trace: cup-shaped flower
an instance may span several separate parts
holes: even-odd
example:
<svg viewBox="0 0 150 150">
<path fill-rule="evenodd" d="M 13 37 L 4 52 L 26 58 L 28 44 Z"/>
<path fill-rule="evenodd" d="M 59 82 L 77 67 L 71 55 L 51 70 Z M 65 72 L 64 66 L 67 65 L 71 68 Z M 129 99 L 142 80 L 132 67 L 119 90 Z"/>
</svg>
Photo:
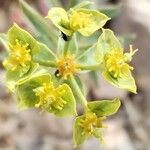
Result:
<svg viewBox="0 0 150 150">
<path fill-rule="evenodd" d="M 75 74 L 78 70 L 79 72 L 79 65 L 76 63 L 74 55 L 67 54 L 67 55 L 60 58 L 57 63 L 57 71 L 58 71 L 56 75 L 57 76 L 63 77 L 65 80 L 71 75 Z"/>
<path fill-rule="evenodd" d="M 39 65 L 49 65 L 54 64 L 56 59 L 55 56 L 47 46 L 37 41 L 26 31 L 21 28 L 16 24 L 15 24 L 9 29 L 8 34 L 8 39 L 6 45 L 8 45 L 8 55 L 6 59 L 4 60 L 3 64 L 7 71 L 6 79 L 6 83 L 9 89 L 13 91 L 14 91 L 15 84 L 21 80 L 23 80 L 37 69 Z"/>
<path fill-rule="evenodd" d="M 70 9 L 71 10 L 67 12 L 62 8 L 56 7 L 49 10 L 47 18 L 49 18 L 54 24 L 58 29 L 68 36 L 70 36 L 74 33 L 73 32 L 77 31 L 83 35 L 84 36 L 89 36 L 95 32 L 97 30 L 103 27 L 105 24 L 110 18 L 96 10 L 84 9 L 85 8 L 72 9 L 74 8 Z"/>
<path fill-rule="evenodd" d="M 81 119 L 78 125 L 82 128 L 83 128 L 83 130 L 82 134 L 85 134 L 89 136 L 94 134 L 94 130 L 97 128 L 101 128 L 106 127 L 102 124 L 102 120 L 106 119 L 105 118 L 105 117 L 98 118 L 95 113 L 91 112 L 88 112 L 83 119 Z"/>
<path fill-rule="evenodd" d="M 87 105 L 89 110 L 88 111 L 85 115 L 80 116 L 76 118 L 74 125 L 74 129 L 73 133 L 74 137 L 74 141 L 75 145 L 79 145 L 83 143 L 86 139 L 92 136 L 93 136 L 99 139 L 101 141 L 99 142 L 104 142 L 103 136 L 101 132 L 101 129 L 107 127 L 102 123 L 105 118 L 106 120 L 106 117 L 114 114 L 117 112 L 120 106 L 120 100 L 116 98 L 117 99 L 111 100 L 99 100 L 90 102 L 89 101 Z"/>
<path fill-rule="evenodd" d="M 8 34 L 8 40 L 7 42 L 9 50 L 8 51 L 8 57 L 4 60 L 3 64 L 4 66 L 7 70 L 6 79 L 6 83 L 9 89 L 13 91 L 14 91 L 14 87 L 16 82 L 17 81 L 27 74 L 27 72 L 30 73 L 35 71 L 38 66 L 38 64 L 33 62 L 32 59 L 31 52 L 34 48 L 36 45 L 36 40 L 27 32 L 19 27 L 18 25 L 14 24 L 12 28 L 9 29 Z"/>
<path fill-rule="evenodd" d="M 18 108 L 22 110 L 23 109 L 36 107 L 34 108 L 40 108 L 43 110 L 61 117 L 67 116 L 76 115 L 76 105 L 74 97 L 70 88 L 67 84 L 56 85 L 52 82 L 51 77 L 49 74 L 44 74 L 40 75 L 36 74 L 38 75 L 33 75 L 32 77 L 27 79 L 26 81 L 22 83 L 17 86 L 18 104 Z"/>
<path fill-rule="evenodd" d="M 35 94 L 38 98 L 39 96 L 39 103 L 34 106 L 37 107 L 50 107 L 47 109 L 51 109 L 54 108 L 60 110 L 62 110 L 64 106 L 67 102 L 65 101 L 61 98 L 64 94 L 66 91 L 62 89 L 62 86 L 61 85 L 56 88 L 54 86 L 52 82 L 48 83 L 43 83 L 43 85 L 42 86 L 37 88 L 33 90 L 36 94 Z"/>
<path fill-rule="evenodd" d="M 94 136 L 100 140 L 102 143 L 103 139 L 102 134 L 100 130 L 102 128 L 106 128 L 106 126 L 102 124 L 102 121 L 107 118 L 105 117 L 96 117 L 98 116 L 94 113 L 92 112 L 88 112 L 84 115 L 80 116 L 76 118 L 74 125 L 74 141 L 75 145 L 79 145 L 83 143 L 86 139 L 92 136 Z"/>
<path fill-rule="evenodd" d="M 16 38 L 16 42 L 13 46 L 10 42 L 9 45 L 10 51 L 9 56 L 3 63 L 6 68 L 6 69 L 14 71 L 12 70 L 16 70 L 20 68 L 21 67 L 27 67 L 31 62 L 31 58 L 30 51 L 31 51 L 28 46 L 30 45 L 27 43 L 23 44 L 17 39 Z"/>
<path fill-rule="evenodd" d="M 96 54 L 96 58 L 98 62 L 102 64 L 103 68 L 102 73 L 103 71 L 103 75 L 108 82 L 120 88 L 126 89 L 132 92 L 136 93 L 136 87 L 135 82 L 131 74 L 131 70 L 133 70 L 133 67 L 129 65 L 129 63 L 132 59 L 132 57 L 137 50 L 133 50 L 131 45 L 130 48 L 130 52 L 128 53 L 124 53 L 124 50 L 118 39 L 115 36 L 111 30 L 107 29 L 103 29 L 102 31 L 103 31 L 101 35 L 98 40 Z"/>
</svg>

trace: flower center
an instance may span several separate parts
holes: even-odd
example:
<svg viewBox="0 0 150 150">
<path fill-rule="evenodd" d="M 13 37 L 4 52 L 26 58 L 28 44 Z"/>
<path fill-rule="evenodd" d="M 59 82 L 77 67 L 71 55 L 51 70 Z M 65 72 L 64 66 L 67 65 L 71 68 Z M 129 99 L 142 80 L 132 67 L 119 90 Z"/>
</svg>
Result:
<svg viewBox="0 0 150 150">
<path fill-rule="evenodd" d="M 133 70 L 133 66 L 132 68 L 128 63 L 127 65 L 125 54 L 124 56 L 123 51 L 122 49 L 118 50 L 119 49 L 115 49 L 113 50 L 109 53 L 106 56 L 106 66 L 108 70 L 115 78 L 124 76 L 128 74 L 128 72 L 130 69 Z"/>
<path fill-rule="evenodd" d="M 106 118 L 97 118 L 96 114 L 91 112 L 88 112 L 85 117 L 85 118 L 80 121 L 79 126 L 81 126 L 84 130 L 82 134 L 86 134 L 91 135 L 93 134 L 95 128 L 103 128 L 102 121 L 103 120 Z"/>
<path fill-rule="evenodd" d="M 49 107 L 50 110 L 52 107 L 59 110 L 62 110 L 64 106 L 67 102 L 65 101 L 61 98 L 65 91 L 63 89 L 62 91 L 61 85 L 56 88 L 54 86 L 52 82 L 50 83 L 43 83 L 43 86 L 37 88 L 33 90 L 36 94 L 34 94 L 40 98 L 40 99 L 39 103 L 34 106 L 37 107 L 43 107 L 41 106 Z"/>
<path fill-rule="evenodd" d="M 22 44 L 19 42 L 20 41 L 16 39 L 15 42 L 16 42 L 15 45 L 13 45 L 9 43 L 10 52 L 9 55 L 8 59 L 4 61 L 4 65 L 8 67 L 9 69 L 14 70 L 21 66 L 21 67 L 25 67 L 31 60 L 30 49 L 28 48 L 29 44 L 28 43 Z"/>
<path fill-rule="evenodd" d="M 90 23 L 91 25 L 91 18 L 92 14 L 88 14 L 81 12 L 74 11 L 72 15 L 70 17 L 70 25 L 73 30 L 77 30 L 85 27 L 89 25 Z"/>
<path fill-rule="evenodd" d="M 67 80 L 67 77 L 73 74 L 79 70 L 78 67 L 79 69 L 79 65 L 75 63 L 74 56 L 68 55 L 66 55 L 66 56 L 62 58 L 57 62 L 57 66 L 58 70 L 57 76 L 63 76 L 65 80 L 66 78 Z"/>
</svg>

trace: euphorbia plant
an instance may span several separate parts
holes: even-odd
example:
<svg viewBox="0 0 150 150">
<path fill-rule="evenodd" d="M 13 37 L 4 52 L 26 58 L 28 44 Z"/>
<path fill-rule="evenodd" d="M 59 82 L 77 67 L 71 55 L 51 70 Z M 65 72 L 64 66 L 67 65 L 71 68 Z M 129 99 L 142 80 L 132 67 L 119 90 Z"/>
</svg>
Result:
<svg viewBox="0 0 150 150">
<path fill-rule="evenodd" d="M 17 105 L 20 110 L 31 108 L 37 108 L 60 117 L 73 116 L 75 117 L 73 128 L 74 145 L 80 145 L 88 138 L 92 136 L 97 137 L 101 142 L 103 139 L 101 129 L 106 127 L 103 123 L 103 121 L 106 117 L 116 113 L 120 106 L 120 100 L 117 98 L 110 100 L 92 100 L 89 103 L 82 89 L 82 82 L 79 77 L 80 73 L 86 73 L 89 71 L 95 71 L 102 72 L 103 77 L 111 84 L 119 88 L 126 89 L 136 94 L 136 85 L 131 73 L 133 69 L 128 63 L 132 60 L 132 57 L 136 51 L 130 46 L 130 53 L 124 53 L 123 47 L 117 38 L 111 30 L 103 28 L 105 24 L 110 18 L 96 10 L 88 9 L 81 7 L 85 5 L 79 5 L 72 8 L 68 11 L 66 11 L 62 8 L 57 7 L 50 9 L 46 18 L 51 20 L 52 22 L 60 31 L 62 35 L 58 40 L 57 51 L 53 51 L 46 45 L 38 41 L 30 34 L 16 24 L 11 27 L 8 32 L 6 41 L 8 49 L 8 55 L 3 64 L 7 71 L 6 76 L 6 84 L 10 90 L 16 94 L 17 100 Z M 95 44 L 94 42 L 92 46 L 84 50 L 81 54 L 78 44 L 77 33 L 80 34 L 86 38 L 91 35 L 101 29 L 100 36 Z M 83 113 L 80 117 L 76 109 L 76 105 L 79 101 L 83 108 Z"/>
</svg>

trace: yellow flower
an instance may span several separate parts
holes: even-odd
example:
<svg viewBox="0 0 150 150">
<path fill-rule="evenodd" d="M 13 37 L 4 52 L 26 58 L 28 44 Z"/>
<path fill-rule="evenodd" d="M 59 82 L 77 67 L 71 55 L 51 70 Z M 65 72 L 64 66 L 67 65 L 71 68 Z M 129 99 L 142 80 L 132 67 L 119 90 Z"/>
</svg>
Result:
<svg viewBox="0 0 150 150">
<path fill-rule="evenodd" d="M 79 66 L 80 65 L 76 64 L 74 57 L 75 56 L 69 55 L 67 55 L 65 56 L 58 61 L 57 64 L 58 71 L 57 76 L 63 76 L 65 80 L 66 78 L 67 80 L 67 77 L 75 73 L 79 70 Z"/>
<path fill-rule="evenodd" d="M 30 49 L 28 48 L 29 44 L 27 43 L 23 44 L 17 39 L 14 41 L 16 42 L 13 46 L 10 42 L 9 45 L 10 51 L 8 59 L 7 58 L 4 62 L 4 66 L 6 66 L 6 68 L 13 70 L 17 69 L 19 67 L 23 67 L 27 66 L 27 65 L 31 60 Z"/>
<path fill-rule="evenodd" d="M 65 92 L 65 90 L 62 90 L 61 85 L 59 85 L 56 89 L 54 86 L 52 82 L 48 83 L 43 83 L 43 86 L 37 88 L 33 90 L 39 98 L 40 99 L 38 104 L 35 105 L 35 107 L 49 107 L 49 109 L 50 109 L 54 108 L 58 110 L 62 110 L 64 106 L 67 102 L 62 99 L 61 97 Z"/>
<path fill-rule="evenodd" d="M 115 78 L 119 77 L 128 76 L 128 74 L 129 70 L 133 70 L 133 67 L 132 67 L 127 63 L 131 61 L 132 57 L 137 50 L 134 50 L 134 52 L 131 45 L 130 48 L 130 53 L 125 53 L 124 55 L 123 50 L 122 48 L 117 48 L 110 50 L 110 53 L 109 51 L 107 55 L 106 53 L 105 61 L 106 59 L 106 67 L 109 73 Z"/>
<path fill-rule="evenodd" d="M 85 115 L 85 118 L 80 121 L 79 126 L 81 126 L 83 129 L 84 130 L 82 134 L 85 134 L 92 135 L 94 131 L 94 129 L 98 128 L 102 128 L 107 127 L 103 125 L 102 122 L 106 117 L 104 117 L 98 118 L 95 113 L 89 112 Z"/>
<path fill-rule="evenodd" d="M 92 21 L 91 20 L 92 14 L 88 14 L 83 12 L 78 11 L 74 11 L 73 9 L 73 12 L 70 16 L 70 26 L 73 30 L 77 30 L 82 28 L 90 26 Z"/>
</svg>

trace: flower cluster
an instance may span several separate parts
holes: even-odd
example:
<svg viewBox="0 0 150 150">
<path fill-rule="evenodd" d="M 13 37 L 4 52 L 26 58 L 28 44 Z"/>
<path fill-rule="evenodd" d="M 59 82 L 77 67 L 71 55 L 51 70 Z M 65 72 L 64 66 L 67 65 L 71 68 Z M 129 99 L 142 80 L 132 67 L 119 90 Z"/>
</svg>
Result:
<svg viewBox="0 0 150 150">
<path fill-rule="evenodd" d="M 8 59 L 4 61 L 4 66 L 7 66 L 5 67 L 12 70 L 16 70 L 19 67 L 26 67 L 29 63 L 31 60 L 30 49 L 28 49 L 29 44 L 28 43 L 22 44 L 20 43 L 18 39 L 16 39 L 15 42 L 16 42 L 15 45 L 12 45 L 10 42 L 9 45 L 10 51 Z"/>
<path fill-rule="evenodd" d="M 39 107 L 42 106 L 40 107 L 47 105 L 49 106 L 49 109 L 52 109 L 53 106 L 55 109 L 62 110 L 64 106 L 67 102 L 65 101 L 61 98 L 62 96 L 65 92 L 66 91 L 61 89 L 61 84 L 59 87 L 55 88 L 53 84 L 54 83 L 43 83 L 43 85 L 42 86 L 37 88 L 33 90 L 36 94 L 35 95 L 40 99 L 38 104 L 35 105 L 35 107 Z"/>
<path fill-rule="evenodd" d="M 63 36 L 58 39 L 57 52 L 52 50 L 43 42 L 38 41 L 30 34 L 16 24 L 15 24 L 8 30 L 6 46 L 8 44 L 9 49 L 7 58 L 3 62 L 4 66 L 7 70 L 6 75 L 6 84 L 9 89 L 17 95 L 17 105 L 20 110 L 31 108 L 36 108 L 60 117 L 72 116 L 76 117 L 74 124 L 73 135 L 75 145 L 80 145 L 88 138 L 92 136 L 97 137 L 100 141 L 104 140 L 100 129 L 107 127 L 101 122 L 108 116 L 115 114 L 118 110 L 120 106 L 120 100 L 116 98 L 112 100 L 100 100 L 88 102 L 85 95 L 83 83 L 80 79 L 80 73 L 87 73 L 91 71 L 97 71 L 102 72 L 103 77 L 111 84 L 119 88 L 125 89 L 134 93 L 136 93 L 136 85 L 131 73 L 133 69 L 129 63 L 131 62 L 133 56 L 137 50 L 133 50 L 132 46 L 130 46 L 130 53 L 124 53 L 123 46 L 114 34 L 110 29 L 104 29 L 104 25 L 110 18 L 104 14 L 97 10 L 93 10 L 84 8 L 84 5 L 78 5 L 65 12 L 64 8 L 56 7 L 50 9 L 46 18 L 49 18 L 52 22 L 61 32 Z M 99 29 L 102 31 L 96 43 L 85 43 L 89 45 L 83 48 L 78 44 L 77 38 L 90 36 Z M 75 103 L 80 102 L 83 107 L 84 113 L 80 116 L 78 116 Z M 77 31 L 81 34 L 76 34 Z"/>
<path fill-rule="evenodd" d="M 57 63 L 58 73 L 56 74 L 59 78 L 59 76 L 63 76 L 65 80 L 66 79 L 69 78 L 67 77 L 72 75 L 75 74 L 78 70 L 79 72 L 79 65 L 76 63 L 73 55 L 67 55 L 65 56 L 60 59 L 59 60 Z"/>
</svg>

